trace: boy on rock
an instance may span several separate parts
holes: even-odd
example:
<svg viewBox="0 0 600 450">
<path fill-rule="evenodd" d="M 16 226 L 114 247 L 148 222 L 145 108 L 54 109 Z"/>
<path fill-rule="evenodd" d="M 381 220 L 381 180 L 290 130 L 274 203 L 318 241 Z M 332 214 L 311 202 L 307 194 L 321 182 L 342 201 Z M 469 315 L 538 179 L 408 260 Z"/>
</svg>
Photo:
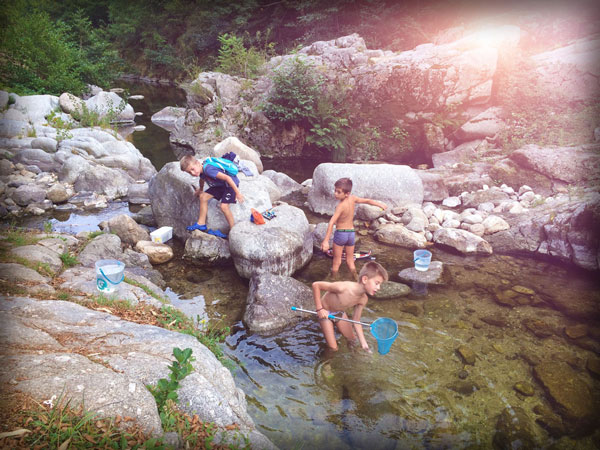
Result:
<svg viewBox="0 0 600 450">
<path fill-rule="evenodd" d="M 239 180 L 237 176 L 227 174 L 225 170 L 216 167 L 208 164 L 204 165 L 192 155 L 186 155 L 180 161 L 180 168 L 191 175 L 200 177 L 199 187 L 194 194 L 199 197 L 200 204 L 199 211 L 199 217 L 197 223 L 187 227 L 188 231 L 200 230 L 212 235 L 226 239 L 227 235 L 218 230 L 207 229 L 206 223 L 206 219 L 208 207 L 208 201 L 213 197 L 220 202 L 220 207 L 230 227 L 234 227 L 234 219 L 229 205 L 235 203 L 237 199 L 243 204 L 244 198 L 238 188 L 239 184 Z M 204 190 L 204 181 L 210 186 L 205 192 Z"/>
</svg>

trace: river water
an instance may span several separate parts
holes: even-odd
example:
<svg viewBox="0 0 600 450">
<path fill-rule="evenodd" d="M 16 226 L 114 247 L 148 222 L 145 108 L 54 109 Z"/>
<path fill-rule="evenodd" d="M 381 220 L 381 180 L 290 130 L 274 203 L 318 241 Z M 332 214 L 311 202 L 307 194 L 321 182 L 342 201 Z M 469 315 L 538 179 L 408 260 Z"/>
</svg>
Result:
<svg viewBox="0 0 600 450">
<path fill-rule="evenodd" d="M 597 331 L 596 324 L 564 315 L 551 305 L 564 304 L 565 298 L 598 300 L 600 292 L 596 278 L 585 272 L 551 262 L 528 258 L 497 255 L 488 257 L 462 256 L 433 247 L 433 259 L 444 262 L 444 284 L 437 286 L 414 286 L 411 295 L 395 300 L 370 300 L 362 317 L 366 323 L 383 316 L 396 320 L 400 333 L 386 356 L 349 348 L 340 336 L 340 352 L 328 353 L 318 324 L 311 315 L 302 316 L 283 331 L 267 337 L 248 332 L 242 320 L 249 283 L 237 275 L 233 265 L 216 267 L 182 260 L 182 244 L 174 240 L 175 259 L 158 267 L 167 282 L 169 295 L 181 301 L 202 297 L 206 306 L 206 315 L 214 326 L 231 326 L 231 332 L 224 345 L 225 354 L 233 361 L 236 384 L 246 393 L 249 412 L 259 429 L 282 449 L 316 449 L 490 448 L 499 414 L 506 408 L 522 407 L 532 421 L 532 433 L 542 447 L 596 449 L 592 437 L 552 439 L 536 422 L 535 405 L 551 405 L 541 385 L 532 377 L 532 361 L 568 361 L 594 393 L 599 386 L 584 366 L 595 354 L 564 335 L 563 327 L 584 324 Z M 128 85 L 131 94 L 145 94 L 145 102 L 131 102 L 137 111 L 142 110 L 146 131 L 133 133 L 133 142 L 158 168 L 175 158 L 168 146 L 168 133 L 154 129 L 149 117 L 166 105 L 183 107 L 181 91 L 163 87 Z M 412 250 L 383 245 L 366 236 L 361 238 L 359 248 L 372 250 L 376 260 L 386 267 L 392 281 L 399 281 L 398 272 L 412 265 Z M 327 276 L 332 260 L 316 253 L 309 265 L 293 276 L 308 285 Z M 528 303 L 512 308 L 499 305 L 498 295 L 511 288 L 527 293 Z M 310 177 L 317 162 L 295 162 L 292 176 L 299 181 Z M 555 331 L 545 338 L 535 336 L 525 325 L 530 320 L 541 320 Z M 303 197 L 298 195 L 285 200 L 304 209 L 311 224 L 329 220 L 305 210 Z M 61 221 L 52 218 L 54 229 L 72 231 L 71 217 Z M 474 364 L 466 364 L 457 349 L 466 349 L 473 354 Z M 98 223 L 99 216 L 76 216 L 77 222 Z M 515 390 L 516 382 L 531 386 L 530 396 Z M 113 205 L 111 215 L 129 211 L 126 204 Z M 286 172 L 285 166 L 270 161 L 265 166 Z M 377 349 L 376 340 L 366 332 L 370 348 Z"/>
</svg>

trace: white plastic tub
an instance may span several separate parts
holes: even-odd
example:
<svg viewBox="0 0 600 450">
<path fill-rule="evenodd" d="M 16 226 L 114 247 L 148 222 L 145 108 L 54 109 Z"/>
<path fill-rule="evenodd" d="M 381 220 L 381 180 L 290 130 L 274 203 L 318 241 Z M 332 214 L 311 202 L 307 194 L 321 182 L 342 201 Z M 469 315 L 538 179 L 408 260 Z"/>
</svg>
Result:
<svg viewBox="0 0 600 450">
<path fill-rule="evenodd" d="M 172 238 L 173 228 L 168 226 L 164 226 L 150 233 L 152 241 L 156 243 L 164 243 Z"/>
</svg>

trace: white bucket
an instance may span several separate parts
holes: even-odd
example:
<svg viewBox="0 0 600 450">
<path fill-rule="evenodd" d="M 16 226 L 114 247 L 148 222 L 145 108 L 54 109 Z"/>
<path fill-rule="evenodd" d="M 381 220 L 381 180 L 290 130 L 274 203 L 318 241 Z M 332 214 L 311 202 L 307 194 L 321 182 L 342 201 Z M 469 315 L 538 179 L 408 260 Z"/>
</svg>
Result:
<svg viewBox="0 0 600 450">
<path fill-rule="evenodd" d="M 432 253 L 427 250 L 415 250 L 414 253 L 414 257 L 415 269 L 418 271 L 427 271 L 431 261 Z"/>
<path fill-rule="evenodd" d="M 122 282 L 124 278 L 124 274 L 125 264 L 117 260 L 99 260 L 95 262 L 96 276 L 96 286 L 99 291 L 105 293 L 111 293 L 115 291 L 118 284 Z"/>
</svg>

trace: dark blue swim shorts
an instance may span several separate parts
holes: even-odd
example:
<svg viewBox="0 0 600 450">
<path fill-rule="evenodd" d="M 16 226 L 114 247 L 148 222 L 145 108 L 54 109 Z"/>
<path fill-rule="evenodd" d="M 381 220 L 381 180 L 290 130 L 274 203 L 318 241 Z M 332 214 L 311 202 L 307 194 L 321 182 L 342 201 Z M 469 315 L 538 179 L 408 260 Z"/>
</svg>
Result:
<svg viewBox="0 0 600 450">
<path fill-rule="evenodd" d="M 355 246 L 355 233 L 354 229 L 346 230 L 341 229 L 335 231 L 333 239 L 333 243 L 339 246 Z"/>
</svg>

